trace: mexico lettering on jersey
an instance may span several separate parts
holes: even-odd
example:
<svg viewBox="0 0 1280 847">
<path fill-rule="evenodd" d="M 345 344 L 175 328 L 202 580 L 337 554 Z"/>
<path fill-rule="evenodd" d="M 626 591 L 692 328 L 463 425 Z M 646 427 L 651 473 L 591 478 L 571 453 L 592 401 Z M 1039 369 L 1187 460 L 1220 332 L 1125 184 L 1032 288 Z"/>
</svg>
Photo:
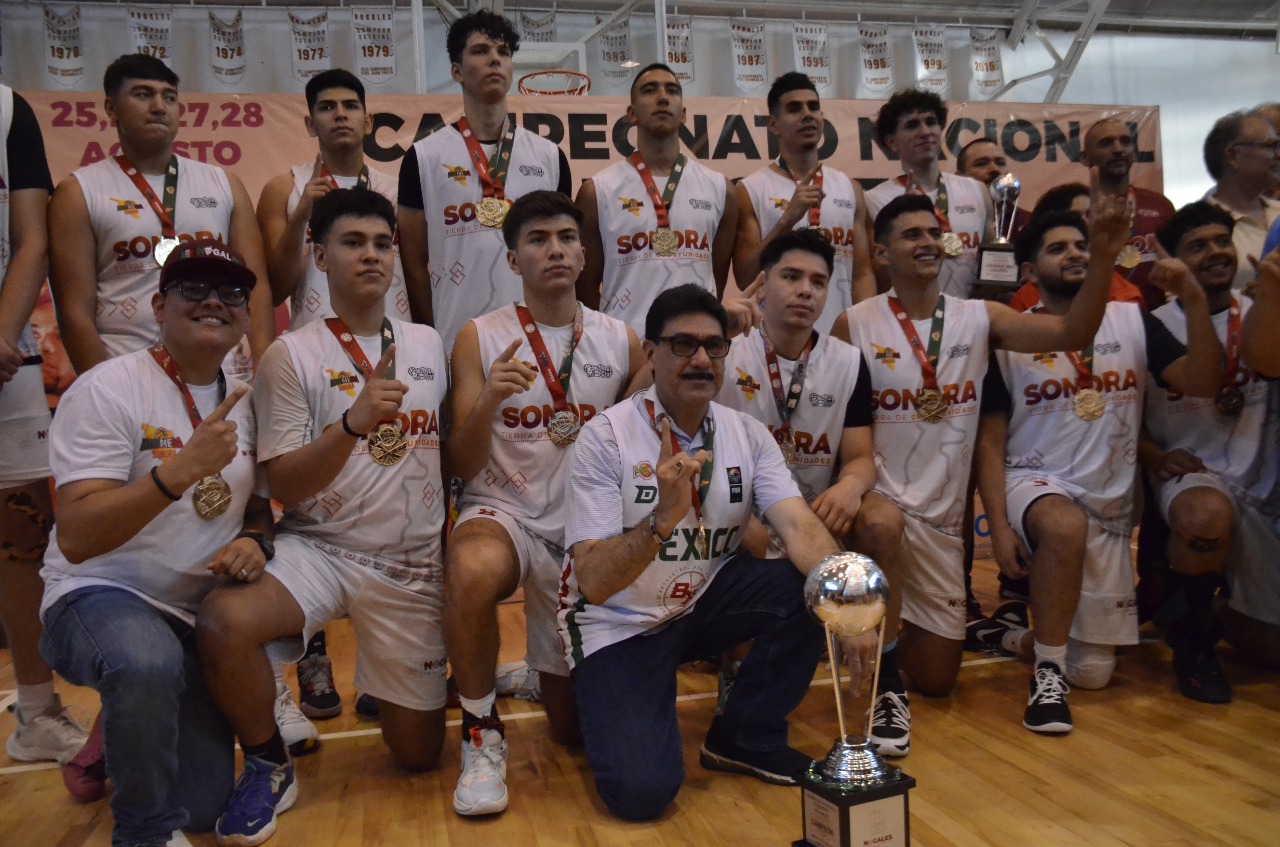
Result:
<svg viewBox="0 0 1280 847">
<path fill-rule="evenodd" d="M 958 534 L 962 528 L 966 488 L 977 431 L 982 382 L 988 359 L 989 324 L 985 303 L 948 296 L 937 373 L 938 384 L 949 404 L 948 417 L 934 424 L 918 418 L 916 398 L 923 385 L 922 371 L 888 303 L 887 293 L 851 306 L 847 313 L 852 343 L 861 353 L 869 371 L 873 389 L 873 431 L 877 477 L 876 490 L 925 523 L 950 534 Z M 913 321 L 920 338 L 928 339 L 932 320 Z"/>
<path fill-rule="evenodd" d="M 414 143 L 413 150 L 417 157 L 427 226 L 433 320 L 449 351 L 459 330 L 470 320 L 518 300 L 522 295 L 522 283 L 508 265 L 501 229 L 483 226 L 476 218 L 476 205 L 482 197 L 482 183 L 461 134 L 452 126 L 446 126 Z M 511 160 L 504 191 L 510 202 L 536 189 L 556 190 L 560 180 L 559 150 L 552 142 L 518 127 L 513 143 Z M 484 145 L 487 154 L 493 154 L 492 146 Z"/>
<path fill-rule="evenodd" d="M 712 262 L 712 248 L 725 206 L 726 178 L 689 158 L 669 206 L 670 226 L 680 240 L 674 256 L 662 257 L 651 246 L 652 235 L 658 227 L 657 217 L 642 179 L 629 159 L 617 162 L 593 176 L 604 259 L 601 311 L 625 322 L 642 338 L 647 310 L 661 291 L 691 282 L 716 293 Z M 660 190 L 666 182 L 654 176 Z"/>
<path fill-rule="evenodd" d="M 319 542 L 432 574 L 428 579 L 442 576 L 441 536 L 445 513 L 445 487 L 441 477 L 441 415 L 447 388 L 447 368 L 442 342 L 433 328 L 391 319 L 396 345 L 396 377 L 409 387 L 397 417 L 409 446 L 406 456 L 396 465 L 384 466 L 371 460 L 366 440 L 357 444 L 342 470 L 327 488 L 284 513 L 279 525 L 282 531 L 293 531 Z M 281 336 L 311 412 L 309 440 L 315 440 L 328 426 L 340 426 L 341 415 L 352 406 L 364 384 L 349 358 L 324 322 L 317 322 Z M 356 338 L 371 363 L 380 359 L 380 338 Z M 274 458 L 264 442 L 262 460 Z M 261 431 L 271 432 L 271 423 L 264 417 Z"/>
<path fill-rule="evenodd" d="M 1153 440 L 1164 450 L 1184 449 L 1199 457 L 1209 470 L 1233 486 L 1274 485 L 1278 469 L 1275 462 L 1262 462 L 1269 382 L 1241 361 L 1229 382 L 1244 395 L 1245 405 L 1240 415 L 1232 417 L 1217 412 L 1213 398 L 1188 397 L 1171 387 L 1161 388 L 1151 378 L 1146 396 L 1146 427 Z M 1152 312 L 1180 342 L 1186 343 L 1185 315 L 1177 302 L 1170 302 Z M 1226 347 L 1228 312 L 1224 310 L 1211 317 L 1220 342 Z M 1253 302 L 1243 294 L 1237 293 L 1242 319 Z M 1251 476 L 1251 469 L 1266 465 L 1265 479 Z"/>
<path fill-rule="evenodd" d="M 814 328 L 824 335 L 828 333 L 839 314 L 852 305 L 852 282 L 854 267 L 856 196 L 849 176 L 825 164 L 822 169 L 824 194 L 820 209 L 820 224 L 835 250 L 834 266 L 824 309 Z M 758 221 L 762 238 L 774 228 L 784 213 L 796 186 L 794 181 L 771 166 L 767 166 L 742 179 L 740 184 L 748 194 Z M 793 229 L 806 229 L 809 225 L 808 216 L 804 216 Z"/>
<path fill-rule="evenodd" d="M 327 276 L 316 267 L 310 229 L 307 228 L 302 253 L 305 275 L 290 299 L 290 329 L 296 330 L 316 320 L 333 316 Z M 409 321 L 410 315 L 397 236 L 394 248 L 393 273 L 392 284 L 385 297 L 385 314 Z M 287 214 L 292 215 L 307 184 L 311 178 L 314 167 L 314 163 L 292 166 L 293 187 L 287 202 Z M 396 179 L 382 172 L 369 168 L 369 188 L 383 195 L 394 205 L 398 194 Z M 340 188 L 352 188 L 356 185 L 357 177 L 333 176 Z"/>
<path fill-rule="evenodd" d="M 568 646 L 568 660 L 571 666 L 598 650 L 648 630 L 687 611 L 736 549 L 752 510 L 753 454 L 746 430 L 750 419 L 728 408 L 712 402 L 708 412 L 715 420 L 714 471 L 707 497 L 702 502 L 703 518 L 709 541 L 708 558 L 700 558 L 695 546 L 698 522 L 692 508 L 678 526 L 673 538 L 664 544 L 641 575 L 602 605 L 589 604 L 579 593 L 570 553 L 562 577 L 560 609 L 561 632 Z M 661 446 L 644 405 L 646 399 L 654 401 L 658 418 L 664 414 L 652 388 L 602 412 L 613 428 L 623 480 L 621 494 L 624 528 L 644 524 L 656 504 L 656 466 Z"/>
<path fill-rule="evenodd" d="M 490 460 L 477 476 L 467 482 L 459 506 L 479 505 L 494 507 L 516 518 L 522 525 L 556 545 L 562 545 L 567 515 L 563 479 L 573 447 L 559 448 L 550 441 L 547 428 L 555 409 L 552 397 L 540 372 L 530 389 L 506 399 L 494 417 Z M 583 425 L 613 403 L 627 385 L 629 369 L 629 341 L 625 324 L 593 310 L 583 308 L 583 333 L 574 354 L 568 397 L 570 407 Z M 472 320 L 477 327 L 482 367 L 484 374 L 515 338 L 524 340 L 514 356 L 537 371 L 538 367 L 512 304 Z M 559 367 L 572 339 L 572 326 L 553 328 L 538 326 L 554 367 Z"/>
<path fill-rule="evenodd" d="M 948 196 L 948 217 L 952 230 L 961 240 L 965 251 L 957 257 L 946 257 L 939 278 L 939 286 L 942 293 L 961 298 L 969 298 L 977 279 L 977 249 L 982 240 L 987 221 L 986 201 L 987 189 L 983 184 L 971 178 L 953 174 L 941 174 Z M 906 189 L 891 178 L 865 193 L 869 214 L 872 219 L 893 199 L 904 194 Z M 928 193 L 930 200 L 937 202 L 936 188 Z"/>
</svg>

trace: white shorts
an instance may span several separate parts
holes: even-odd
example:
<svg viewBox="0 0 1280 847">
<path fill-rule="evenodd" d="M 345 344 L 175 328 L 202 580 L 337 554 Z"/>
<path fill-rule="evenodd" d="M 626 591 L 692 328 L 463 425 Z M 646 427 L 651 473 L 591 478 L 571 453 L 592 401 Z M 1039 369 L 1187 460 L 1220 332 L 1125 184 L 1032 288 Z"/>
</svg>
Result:
<svg viewBox="0 0 1280 847">
<path fill-rule="evenodd" d="M 565 677 L 569 677 L 569 667 L 565 659 L 566 647 L 558 631 L 557 615 L 561 575 L 564 564 L 564 552 L 550 542 L 527 530 L 512 516 L 492 506 L 474 504 L 465 507 L 455 524 L 455 529 L 470 520 L 483 518 L 497 523 L 506 531 L 516 552 L 520 571 L 520 582 L 524 589 L 526 624 L 526 664 L 540 672 Z"/>
<path fill-rule="evenodd" d="M 1134 576 L 1129 535 L 1109 531 L 1092 518 L 1088 518 L 1081 592 L 1069 637 L 1078 641 L 1101 645 L 1138 644 L 1138 623 Z M 1049 476 L 1028 476 L 1008 480 L 1006 489 L 1008 521 L 1026 547 L 1034 552 L 1035 546 L 1027 536 L 1024 519 L 1032 505 L 1044 496 L 1057 495 L 1075 502 L 1073 498 Z"/>
<path fill-rule="evenodd" d="M 0 489 L 11 488 L 49 477 L 50 471 L 48 460 L 48 432 L 51 419 L 46 408 L 44 415 L 0 421 L 0 468 Z"/>
<path fill-rule="evenodd" d="M 1231 503 L 1234 510 L 1238 511 L 1235 495 L 1213 474 L 1200 472 L 1186 474 L 1167 480 L 1162 480 L 1154 475 L 1149 476 L 1155 493 L 1161 516 L 1168 523 L 1172 503 L 1177 496 L 1187 490 L 1199 487 L 1210 488 L 1223 494 Z"/>
<path fill-rule="evenodd" d="M 1271 625 L 1280 626 L 1280 528 L 1254 509 L 1245 507 L 1237 510 L 1231 548 L 1226 567 L 1226 575 L 1231 589 L 1229 607 L 1242 614 Z"/>
<path fill-rule="evenodd" d="M 356 687 L 377 698 L 412 710 L 431 711 L 445 708 L 447 663 L 442 627 L 443 601 L 442 568 L 413 569 L 309 539 L 295 533 L 282 533 L 275 538 L 276 554 L 265 570 L 282 583 L 305 613 L 303 634 L 271 644 L 271 657 L 282 662 L 295 662 L 303 655 L 305 644 L 331 620 L 349 614 L 357 637 Z"/>
<path fill-rule="evenodd" d="M 962 641 L 965 635 L 966 609 L 963 573 L 963 542 L 961 538 L 943 532 L 904 511 L 904 570 L 901 615 L 902 619 L 944 638 Z"/>
</svg>

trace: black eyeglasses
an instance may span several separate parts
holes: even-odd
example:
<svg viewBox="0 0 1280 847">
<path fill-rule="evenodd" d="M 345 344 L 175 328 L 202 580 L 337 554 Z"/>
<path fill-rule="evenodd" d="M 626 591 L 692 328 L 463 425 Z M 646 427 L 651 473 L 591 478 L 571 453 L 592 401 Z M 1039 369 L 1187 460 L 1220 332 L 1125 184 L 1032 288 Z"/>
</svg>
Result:
<svg viewBox="0 0 1280 847">
<path fill-rule="evenodd" d="M 161 293 L 166 293 L 170 290 L 176 288 L 183 298 L 195 302 L 202 302 L 207 298 L 211 291 L 215 292 L 219 300 L 226 306 L 240 306 L 246 304 L 251 291 L 246 287 L 232 283 L 214 284 L 204 280 L 187 279 L 173 282 L 166 286 Z"/>
<path fill-rule="evenodd" d="M 697 354 L 699 347 L 705 349 L 708 356 L 713 359 L 722 359 L 726 357 L 730 349 L 730 341 L 722 336 L 711 337 L 703 339 L 687 334 L 675 334 L 677 335 L 659 337 L 657 341 L 668 343 L 674 355 L 684 358 L 690 358 Z"/>
<path fill-rule="evenodd" d="M 1263 141 L 1239 141 L 1232 144 L 1233 147 L 1255 147 L 1266 151 L 1274 155 L 1280 150 L 1280 138 Z"/>
</svg>

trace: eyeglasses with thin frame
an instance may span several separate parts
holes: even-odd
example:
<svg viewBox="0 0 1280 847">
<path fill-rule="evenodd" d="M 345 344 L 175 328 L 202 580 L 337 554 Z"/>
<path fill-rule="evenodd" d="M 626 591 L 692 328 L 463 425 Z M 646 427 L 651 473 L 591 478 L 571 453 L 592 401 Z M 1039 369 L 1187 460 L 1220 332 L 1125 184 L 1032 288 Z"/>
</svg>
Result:
<svg viewBox="0 0 1280 847">
<path fill-rule="evenodd" d="M 195 302 L 202 302 L 207 298 L 211 291 L 215 292 L 218 298 L 224 305 L 233 307 L 244 305 L 250 297 L 250 291 L 247 287 L 232 283 L 214 284 L 204 280 L 186 279 L 172 282 L 162 290 L 163 294 L 175 288 L 183 298 Z"/>
<path fill-rule="evenodd" d="M 1264 150 L 1273 155 L 1280 151 L 1280 138 L 1274 138 L 1266 141 L 1238 141 L 1233 143 L 1231 147 L 1252 147 Z"/>
<path fill-rule="evenodd" d="M 677 334 L 669 336 L 662 336 L 657 339 L 660 343 L 665 342 L 669 345 L 673 354 L 683 358 L 692 358 L 697 352 L 699 348 L 705 349 L 709 357 L 713 359 L 722 359 L 726 357 L 730 348 L 730 341 L 722 336 L 717 336 L 703 339 L 687 334 Z"/>
</svg>

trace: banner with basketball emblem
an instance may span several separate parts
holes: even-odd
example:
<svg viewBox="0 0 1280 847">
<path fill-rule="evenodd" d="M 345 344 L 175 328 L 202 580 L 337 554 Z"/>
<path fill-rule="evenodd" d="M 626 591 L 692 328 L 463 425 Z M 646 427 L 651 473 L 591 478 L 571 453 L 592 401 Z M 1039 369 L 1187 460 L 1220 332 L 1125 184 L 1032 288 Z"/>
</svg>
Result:
<svg viewBox="0 0 1280 847">
<path fill-rule="evenodd" d="M 295 78 L 304 83 L 312 77 L 330 68 L 331 54 L 329 37 L 327 9 L 300 9 L 288 12 L 292 36 L 292 65 Z"/>
<path fill-rule="evenodd" d="M 862 87 L 868 92 L 874 93 L 890 90 L 895 87 L 895 80 L 893 56 L 887 25 L 861 25 L 859 29 L 860 35 L 860 49 L 862 69 L 861 76 Z"/>
<path fill-rule="evenodd" d="M 973 88 L 976 95 L 987 100 L 1004 85 L 1004 80 L 1000 47 L 1001 37 L 999 30 L 992 28 L 979 28 L 975 27 L 970 29 L 971 60 L 973 75 Z"/>
<path fill-rule="evenodd" d="M 755 90 L 764 85 L 769 79 L 765 46 L 765 22 L 757 20 L 737 19 L 730 22 L 734 64 L 734 80 L 738 88 L 745 91 Z"/>
<path fill-rule="evenodd" d="M 132 52 L 144 54 L 161 60 L 168 66 L 171 62 L 172 6 L 144 6 L 128 5 L 127 12 Z"/>
<path fill-rule="evenodd" d="M 825 23 L 793 22 L 793 48 L 796 69 L 808 75 L 817 89 L 822 90 L 830 86 L 832 77 L 827 28 Z"/>
<path fill-rule="evenodd" d="M 237 10 L 228 18 L 221 17 L 231 11 L 209 9 L 210 37 L 211 69 L 214 76 L 221 82 L 228 85 L 235 85 L 243 80 L 246 68 L 246 63 L 242 22 L 242 10 Z"/>
<path fill-rule="evenodd" d="M 694 59 L 692 43 L 692 19 L 688 16 L 667 16 L 666 62 L 681 83 L 686 84 L 694 81 Z"/>
<path fill-rule="evenodd" d="M 43 8 L 45 35 L 45 57 L 47 74 L 60 85 L 70 87 L 80 82 L 84 75 L 83 47 L 80 25 L 80 9 L 78 4 L 69 6 L 45 4 Z"/>
<path fill-rule="evenodd" d="M 914 26 L 913 37 L 916 55 L 916 65 L 917 87 L 941 95 L 948 89 L 946 41 L 945 27 L 936 25 Z"/>
<path fill-rule="evenodd" d="M 355 72 L 365 81 L 377 84 L 391 80 L 396 75 L 396 61 L 394 35 L 394 9 L 390 7 L 362 7 L 352 6 L 351 10 L 352 18 L 352 32 L 355 49 Z"/>
</svg>

